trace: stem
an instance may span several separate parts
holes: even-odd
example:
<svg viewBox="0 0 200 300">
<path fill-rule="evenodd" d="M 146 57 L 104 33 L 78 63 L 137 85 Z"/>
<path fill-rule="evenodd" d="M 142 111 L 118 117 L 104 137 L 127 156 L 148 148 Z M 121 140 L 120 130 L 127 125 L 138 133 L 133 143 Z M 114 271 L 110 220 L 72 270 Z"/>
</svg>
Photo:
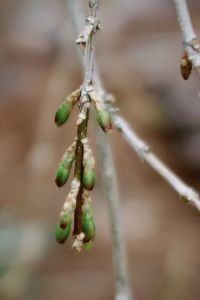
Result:
<svg viewBox="0 0 200 300">
<path fill-rule="evenodd" d="M 82 195 L 83 191 L 83 179 L 82 181 L 83 173 L 83 147 L 82 140 L 87 137 L 87 127 L 89 115 L 90 106 L 90 102 L 87 94 L 87 90 L 89 86 L 92 82 L 94 62 L 94 50 L 95 37 L 97 28 L 96 24 L 99 22 L 98 18 L 99 0 L 89 1 L 90 7 L 90 16 L 95 20 L 93 29 L 86 42 L 84 46 L 84 78 L 82 87 L 81 92 L 81 96 L 79 104 L 80 110 L 78 125 L 77 136 L 76 152 L 75 171 L 75 177 L 80 181 L 80 185 L 76 200 L 76 206 L 74 218 L 74 229 L 73 233 L 75 236 L 79 235 L 82 231 L 82 221 L 81 223 L 82 215 L 82 211 L 83 199 Z"/>
<path fill-rule="evenodd" d="M 81 140 L 87 136 L 87 131 L 88 115 L 86 118 L 78 127 L 77 141 L 75 153 L 76 160 L 75 165 L 75 174 L 76 178 L 80 181 L 80 185 L 76 200 L 76 207 L 74 217 L 74 228 L 73 235 L 77 235 L 81 233 L 82 231 L 82 220 L 81 222 L 82 217 L 82 213 L 83 197 L 82 198 L 83 188 L 82 180 L 83 174 L 83 145 L 81 141 Z"/>
</svg>

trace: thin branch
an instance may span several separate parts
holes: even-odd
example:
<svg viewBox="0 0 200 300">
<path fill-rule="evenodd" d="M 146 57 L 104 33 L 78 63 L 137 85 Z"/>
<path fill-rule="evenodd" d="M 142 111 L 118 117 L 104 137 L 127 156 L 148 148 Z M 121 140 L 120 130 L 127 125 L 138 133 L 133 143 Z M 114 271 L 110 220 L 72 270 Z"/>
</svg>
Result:
<svg viewBox="0 0 200 300">
<path fill-rule="evenodd" d="M 183 41 L 190 43 L 193 39 L 197 37 L 194 31 L 189 13 L 187 4 L 185 0 L 174 0 L 175 5 L 177 14 L 178 20 L 183 38 Z"/>
<path fill-rule="evenodd" d="M 103 184 L 105 191 L 109 213 L 109 219 L 110 223 L 111 233 L 113 252 L 113 261 L 115 274 L 116 294 L 115 300 L 132 300 L 131 290 L 129 284 L 126 253 L 122 220 L 122 217 L 120 205 L 120 198 L 119 194 L 115 168 L 113 160 L 112 151 L 108 139 L 99 127 L 97 129 L 97 144 L 100 156 Z"/>
<path fill-rule="evenodd" d="M 193 69 L 195 69 L 200 68 L 200 45 L 198 39 L 197 41 L 197 36 L 193 28 L 189 12 L 187 5 L 186 0 L 174 0 L 174 2 L 178 19 L 178 21 L 182 35 L 183 43 L 184 48 L 188 55 L 188 57 L 192 64 Z"/>
<path fill-rule="evenodd" d="M 132 300 L 131 290 L 129 284 L 127 267 L 126 258 L 126 251 L 125 246 L 121 212 L 120 205 L 120 200 L 117 181 L 115 173 L 116 174 L 113 161 L 111 148 L 108 139 L 102 131 L 98 127 L 97 132 L 97 142 L 99 150 L 102 166 L 102 175 L 105 189 L 105 193 L 107 201 L 108 207 L 112 241 L 113 249 L 113 259 L 115 275 L 116 293 L 115 300 Z M 80 0 L 67 1 L 66 1 L 69 6 L 70 12 L 72 17 L 73 25 L 74 30 L 76 35 L 80 30 L 83 17 L 81 13 L 82 11 L 81 7 Z M 100 80 L 95 65 L 94 80 L 94 86 L 96 91 L 98 95 L 104 97 L 105 93 L 102 88 Z M 80 54 L 80 59 L 83 65 L 83 58 Z"/>
<path fill-rule="evenodd" d="M 166 180 L 181 197 L 187 200 L 192 204 L 200 211 L 200 197 L 198 193 L 184 182 L 159 159 L 155 154 L 151 152 L 149 147 L 135 132 L 121 116 L 114 114 L 113 117 L 113 121 L 116 127 L 122 134 L 126 140 L 134 150 L 137 154 L 139 158 L 146 162 L 162 177 Z"/>
</svg>

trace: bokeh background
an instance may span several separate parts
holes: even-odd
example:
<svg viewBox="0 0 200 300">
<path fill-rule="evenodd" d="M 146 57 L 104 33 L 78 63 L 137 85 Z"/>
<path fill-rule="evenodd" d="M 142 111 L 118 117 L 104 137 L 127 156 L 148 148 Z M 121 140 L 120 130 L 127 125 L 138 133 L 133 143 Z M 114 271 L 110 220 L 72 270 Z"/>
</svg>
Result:
<svg viewBox="0 0 200 300">
<path fill-rule="evenodd" d="M 65 299 L 110 300 L 114 298 L 114 287 L 109 219 L 102 185 L 99 161 L 95 138 L 94 123 L 91 117 L 89 132 L 90 139 L 96 159 L 97 171 L 97 184 L 92 194 L 97 227 L 97 234 L 93 250 L 76 256 L 71 250 L 72 238 L 63 246 L 57 245 L 54 235 L 55 225 L 69 186 L 59 189 L 54 184 L 55 170 L 67 146 L 71 143 L 76 131 L 75 124 L 77 110 L 74 111 L 67 125 L 57 129 L 54 123 L 54 113 L 63 98 L 81 84 L 82 78 L 81 69 L 74 43 L 69 14 L 63 0 L 0 0 L 0 32 L 1 36 L 0 59 L 0 217 L 0 299 L 5 300 L 31 299 L 36 300 L 46 299 L 51 300 Z M 186 82 L 181 78 L 179 68 L 182 46 L 181 36 L 178 26 L 173 1 L 145 0 L 101 1 L 101 16 L 103 28 L 97 39 L 97 59 L 102 79 L 106 89 L 115 95 L 120 112 L 164 161 L 191 185 L 200 191 L 200 100 L 198 96 L 200 84 L 195 74 Z M 145 164 L 141 162 L 119 133 L 114 129 L 110 138 L 118 177 L 121 200 L 121 213 L 123 217 L 131 285 L 137 300 L 200 300 L 200 273 L 200 215 L 194 208 L 183 201 L 166 183 Z M 200 34 L 200 2 L 196 0 L 189 0 L 189 6 L 196 32 Z"/>
</svg>

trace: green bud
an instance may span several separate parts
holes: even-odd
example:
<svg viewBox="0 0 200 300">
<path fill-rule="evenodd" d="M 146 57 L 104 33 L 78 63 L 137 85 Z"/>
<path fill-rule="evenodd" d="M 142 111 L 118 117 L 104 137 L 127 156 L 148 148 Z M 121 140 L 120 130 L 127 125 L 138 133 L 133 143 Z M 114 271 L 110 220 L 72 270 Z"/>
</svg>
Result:
<svg viewBox="0 0 200 300">
<path fill-rule="evenodd" d="M 64 243 L 65 241 L 68 237 L 70 233 L 71 229 L 71 227 L 72 217 L 70 213 L 64 213 L 62 217 L 60 219 L 57 225 L 56 226 L 56 240 L 60 243 Z"/>
<path fill-rule="evenodd" d="M 64 185 L 68 179 L 72 165 L 72 164 L 75 159 L 75 157 L 74 144 L 72 144 L 66 151 L 62 158 L 61 163 L 60 163 L 56 173 L 56 176 L 55 181 L 58 187 L 60 187 Z"/>
<path fill-rule="evenodd" d="M 84 246 L 84 249 L 88 251 L 92 249 L 93 245 L 93 241 L 92 240 L 88 242 L 85 242 L 83 246 Z"/>
<path fill-rule="evenodd" d="M 93 217 L 92 218 L 91 213 L 88 213 L 87 211 L 83 213 L 82 220 L 82 230 L 85 235 L 84 239 L 84 243 L 89 243 L 87 242 L 93 241 L 94 237 L 95 237 L 96 229 L 95 223 Z"/>
<path fill-rule="evenodd" d="M 86 190 L 92 190 L 95 184 L 96 179 L 96 175 L 94 169 L 89 169 L 85 168 L 83 174 L 83 183 Z"/>
<path fill-rule="evenodd" d="M 63 102 L 58 108 L 57 112 L 56 110 L 55 119 L 55 124 L 56 122 L 57 126 L 59 126 L 63 125 L 68 119 L 72 110 L 73 106 L 73 104 L 69 102 Z"/>
<path fill-rule="evenodd" d="M 107 110 L 103 109 L 104 110 L 98 110 L 96 114 L 96 117 L 99 125 L 102 129 L 104 132 L 109 133 L 111 131 L 112 127 L 111 118 L 110 114 Z"/>
<path fill-rule="evenodd" d="M 64 225 L 60 225 L 60 224 L 59 222 L 56 226 L 56 238 L 57 242 L 62 243 L 66 242 L 65 241 L 68 237 L 70 233 L 71 229 L 71 224 L 70 222 L 67 226 L 63 224 Z"/>
<path fill-rule="evenodd" d="M 60 187 L 64 185 L 68 179 L 70 173 L 70 169 L 64 168 L 66 167 L 62 164 L 64 163 L 61 163 L 58 168 L 56 174 L 56 176 L 55 181 L 57 186 Z"/>
</svg>

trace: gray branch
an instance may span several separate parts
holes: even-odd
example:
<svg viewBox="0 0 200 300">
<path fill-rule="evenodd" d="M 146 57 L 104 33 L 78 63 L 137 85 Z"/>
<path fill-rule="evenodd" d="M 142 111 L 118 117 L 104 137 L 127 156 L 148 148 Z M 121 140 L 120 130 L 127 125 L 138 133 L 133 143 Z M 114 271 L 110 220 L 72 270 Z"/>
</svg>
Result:
<svg viewBox="0 0 200 300">
<path fill-rule="evenodd" d="M 188 201 L 196 207 L 200 212 L 200 197 L 198 193 L 184 182 L 158 158 L 155 154 L 151 152 L 149 147 L 135 132 L 122 117 L 116 114 L 117 115 L 113 115 L 113 120 L 116 127 L 122 134 L 126 140 L 134 150 L 141 159 L 147 163 L 162 177 L 167 181 L 180 196 Z"/>
<path fill-rule="evenodd" d="M 97 131 L 97 144 L 100 156 L 101 162 L 101 168 L 102 172 L 103 184 L 108 205 L 109 217 L 113 249 L 113 261 L 115 272 L 116 295 L 115 300 L 129 300 L 133 299 L 131 294 L 131 290 L 129 284 L 126 253 L 122 220 L 120 205 L 120 198 L 119 194 L 117 181 L 113 159 L 112 152 L 108 138 L 102 131 L 98 126 Z"/>
<path fill-rule="evenodd" d="M 182 35 L 183 44 L 186 51 L 190 60 L 192 63 L 193 69 L 199 69 L 200 67 L 200 45 L 198 41 L 197 42 L 197 37 L 192 24 L 186 0 L 174 0 L 178 21 Z"/>
</svg>

